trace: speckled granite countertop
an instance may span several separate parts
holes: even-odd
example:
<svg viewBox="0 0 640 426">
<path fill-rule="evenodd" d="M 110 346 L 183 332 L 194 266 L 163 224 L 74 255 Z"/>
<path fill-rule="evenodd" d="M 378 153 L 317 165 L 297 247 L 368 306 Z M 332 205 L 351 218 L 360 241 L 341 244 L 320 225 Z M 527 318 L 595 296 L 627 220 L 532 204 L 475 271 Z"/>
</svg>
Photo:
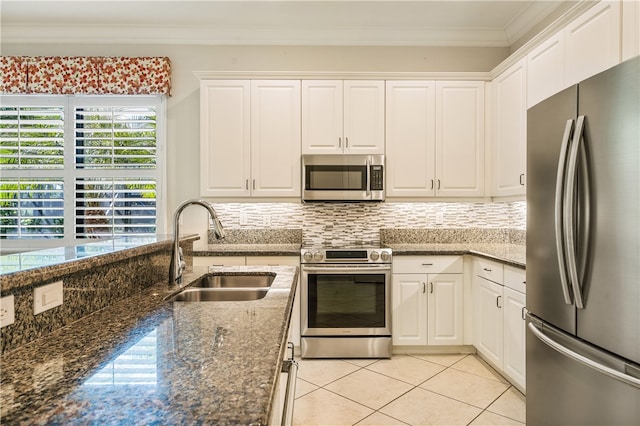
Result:
<svg viewBox="0 0 640 426">
<path fill-rule="evenodd" d="M 486 243 L 413 243 L 409 244 L 393 243 L 384 244 L 393 250 L 393 255 L 458 255 L 469 254 L 483 257 L 495 260 L 521 268 L 525 268 L 526 260 L 525 246 L 516 244 Z"/>
<path fill-rule="evenodd" d="M 273 272 L 277 275 L 266 297 L 257 301 L 178 303 L 163 302 L 164 298 L 174 292 L 163 282 L 20 348 L 3 355 L 0 398 L 1 416 L 3 424 L 170 424 L 266 424 L 269 418 L 273 393 L 278 380 L 285 346 L 298 268 L 283 266 L 214 267 L 216 272 Z M 143 382 L 126 372 L 126 366 L 148 370 Z M 185 282 L 190 282 L 206 272 L 206 268 L 194 268 L 194 272 L 185 275 Z M 140 349 L 138 343 L 143 343 L 145 356 L 127 360 L 127 354 Z"/>
</svg>

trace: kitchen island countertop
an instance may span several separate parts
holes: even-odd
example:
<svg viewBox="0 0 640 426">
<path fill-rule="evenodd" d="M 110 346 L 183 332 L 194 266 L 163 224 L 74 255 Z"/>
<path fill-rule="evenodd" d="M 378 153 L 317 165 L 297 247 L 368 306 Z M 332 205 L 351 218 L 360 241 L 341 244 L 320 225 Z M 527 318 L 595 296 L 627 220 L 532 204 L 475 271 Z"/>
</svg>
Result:
<svg viewBox="0 0 640 426">
<path fill-rule="evenodd" d="M 267 424 L 284 354 L 298 270 L 288 266 L 240 266 L 213 268 L 214 272 L 271 272 L 277 274 L 266 297 L 260 300 L 243 302 L 164 302 L 165 298 L 176 292 L 177 288 L 170 289 L 166 283 L 160 283 L 20 348 L 3 354 L 0 401 L 2 423 L 13 424 L 115 424 L 131 422 L 149 424 Z M 207 272 L 207 268 L 196 268 L 184 278 L 187 284 Z"/>
</svg>

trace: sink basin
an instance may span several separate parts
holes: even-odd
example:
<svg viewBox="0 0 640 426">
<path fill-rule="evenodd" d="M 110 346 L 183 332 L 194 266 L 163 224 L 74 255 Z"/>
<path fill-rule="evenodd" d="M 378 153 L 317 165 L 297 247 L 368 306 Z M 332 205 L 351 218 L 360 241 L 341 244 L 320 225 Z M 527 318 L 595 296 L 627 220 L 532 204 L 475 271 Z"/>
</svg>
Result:
<svg viewBox="0 0 640 426">
<path fill-rule="evenodd" d="M 230 274 L 226 273 L 224 274 L 209 274 L 202 277 L 197 280 L 190 285 L 189 288 L 244 288 L 249 287 L 253 288 L 266 287 L 270 287 L 276 275 L 272 273 L 266 273 L 257 275 L 243 274 Z"/>
<path fill-rule="evenodd" d="M 217 301 L 247 301 L 256 300 L 264 298 L 269 290 L 268 288 L 188 288 L 168 300 L 175 302 L 194 302 Z"/>
</svg>

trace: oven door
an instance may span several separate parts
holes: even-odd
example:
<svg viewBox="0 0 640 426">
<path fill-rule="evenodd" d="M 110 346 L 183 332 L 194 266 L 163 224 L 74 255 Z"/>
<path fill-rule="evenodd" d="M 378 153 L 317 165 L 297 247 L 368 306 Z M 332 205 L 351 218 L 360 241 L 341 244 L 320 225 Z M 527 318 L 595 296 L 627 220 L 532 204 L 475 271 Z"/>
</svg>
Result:
<svg viewBox="0 0 640 426">
<path fill-rule="evenodd" d="M 390 295 L 391 270 L 390 265 L 342 265 L 316 266 L 303 266 L 302 271 L 301 302 L 301 336 L 391 336 Z"/>
</svg>

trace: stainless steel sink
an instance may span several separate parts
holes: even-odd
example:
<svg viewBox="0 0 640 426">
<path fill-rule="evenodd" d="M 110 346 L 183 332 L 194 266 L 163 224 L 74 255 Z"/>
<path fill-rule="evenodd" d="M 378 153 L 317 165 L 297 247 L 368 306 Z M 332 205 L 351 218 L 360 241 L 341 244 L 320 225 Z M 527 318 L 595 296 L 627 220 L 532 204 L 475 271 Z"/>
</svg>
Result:
<svg viewBox="0 0 640 426">
<path fill-rule="evenodd" d="M 189 288 L 241 288 L 252 287 L 250 288 L 270 287 L 274 279 L 276 274 L 272 273 L 265 273 L 257 275 L 238 273 L 239 274 L 227 273 L 222 274 L 209 274 L 202 277 L 189 285 Z"/>
<path fill-rule="evenodd" d="M 169 301 L 174 302 L 195 302 L 218 301 L 248 301 L 261 299 L 265 297 L 270 288 L 187 288 L 178 294 L 170 298 Z"/>
</svg>

